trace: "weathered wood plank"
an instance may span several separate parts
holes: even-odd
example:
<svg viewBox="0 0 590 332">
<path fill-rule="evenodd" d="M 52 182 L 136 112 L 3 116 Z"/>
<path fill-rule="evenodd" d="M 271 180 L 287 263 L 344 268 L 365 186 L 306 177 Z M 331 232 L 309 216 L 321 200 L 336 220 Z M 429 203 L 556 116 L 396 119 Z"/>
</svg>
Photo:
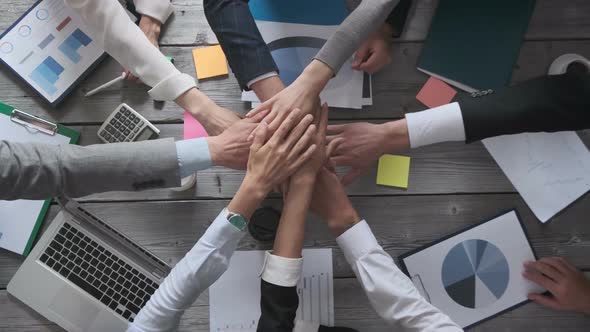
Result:
<svg viewBox="0 0 590 332">
<path fill-rule="evenodd" d="M 564 313 L 550 310 L 533 303 L 530 303 L 483 323 L 471 331 L 521 331 L 534 329 L 538 331 L 585 331 L 590 324 L 590 317 L 574 313 Z M 358 329 L 360 331 L 382 332 L 391 331 L 391 327 L 386 325 L 377 315 L 371 307 L 364 293 L 354 278 L 334 279 L 334 297 L 335 323 L 339 326 L 344 326 Z M 0 290 L 0 330 L 16 332 L 33 330 L 41 332 L 50 331 L 61 331 L 63 330 L 32 310 L 24 304 L 10 295 L 4 290 Z M 208 292 L 205 292 L 185 313 L 180 323 L 178 332 L 187 331 L 209 331 L 209 315 Z"/>
<path fill-rule="evenodd" d="M 97 124 L 104 120 L 116 106 L 123 102 L 127 103 L 151 121 L 166 122 L 182 122 L 183 111 L 173 102 L 155 103 L 146 92 L 148 88 L 143 85 L 128 83 L 88 98 L 83 96 L 85 92 L 119 75 L 122 68 L 113 59 L 107 58 L 56 110 L 52 109 L 37 97 L 33 90 L 27 87 L 13 74 L 3 67 L 0 71 L 0 100 L 28 112 L 66 124 L 91 123 Z M 362 111 L 338 109 L 331 112 L 331 119 L 389 119 L 402 117 L 405 113 L 426 109 L 414 97 L 427 79 L 426 75 L 418 71 L 415 67 L 422 45 L 418 43 L 403 43 L 394 45 L 393 62 L 382 71 L 374 76 L 374 105 Z M 545 74 L 552 60 L 564 53 L 578 53 L 590 56 L 590 41 L 542 41 L 537 42 L 525 42 L 513 75 L 514 81 L 520 81 Z M 240 92 L 235 78 L 230 74 L 229 78 L 213 79 L 199 83 L 201 90 L 220 105 L 235 111 L 244 112 L 248 109 L 248 105 L 240 100 Z M 178 69 L 195 77 L 195 72 L 190 47 L 163 47 L 163 53 L 175 57 Z"/>
<path fill-rule="evenodd" d="M 573 39 L 590 38 L 590 19 L 587 14 L 590 10 L 590 4 L 583 0 L 554 1 L 550 0 L 538 0 L 534 9 L 529 27 L 525 36 L 526 40 L 551 39 Z M 213 42 L 212 32 L 204 15 L 202 0 L 174 0 L 175 12 L 164 27 L 161 38 L 161 45 L 196 45 Z M 427 36 L 430 24 L 438 3 L 438 0 L 414 0 L 406 24 L 405 31 L 399 39 L 401 41 L 423 41 Z M 30 7 L 37 0 L 8 0 L 3 2 L 3 14 L 0 18 L 0 31 L 4 31 Z"/>
<path fill-rule="evenodd" d="M 379 242 L 389 254 L 396 257 L 403 253 L 426 244 L 462 228 L 493 217 L 515 207 L 522 217 L 532 244 L 540 257 L 558 255 L 568 257 L 580 268 L 590 268 L 590 263 L 587 258 L 590 253 L 590 223 L 585 222 L 590 212 L 590 195 L 585 196 L 546 224 L 541 224 L 533 215 L 522 199 L 517 194 L 482 194 L 478 195 L 451 195 L 380 197 L 355 197 L 351 200 L 361 216 L 369 222 Z M 84 205 L 98 216 L 106 219 L 115 227 L 171 264 L 175 264 L 194 244 L 221 210 L 228 204 L 229 200 L 198 200 L 194 201 L 162 202 L 91 203 Z M 337 277 L 351 277 L 353 274 L 327 227 L 314 217 L 310 217 L 305 236 L 305 247 L 328 247 L 334 249 L 334 272 Z M 22 261 L 21 257 L 4 251 L 0 256 L 0 288 L 4 288 Z M 270 244 L 259 243 L 246 234 L 237 250 L 270 249 Z M 54 205 L 45 221 L 52 220 L 60 207 Z M 266 200 L 265 205 L 280 207 L 281 202 L 277 199 Z"/>
</svg>

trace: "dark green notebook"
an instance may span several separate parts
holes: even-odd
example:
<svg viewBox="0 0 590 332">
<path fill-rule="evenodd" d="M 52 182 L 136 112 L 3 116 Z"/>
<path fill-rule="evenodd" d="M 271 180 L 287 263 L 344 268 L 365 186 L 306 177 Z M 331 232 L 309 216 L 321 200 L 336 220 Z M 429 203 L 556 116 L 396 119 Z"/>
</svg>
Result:
<svg viewBox="0 0 590 332">
<path fill-rule="evenodd" d="M 513 68 L 517 60 L 520 48 L 535 4 L 535 0 L 504 0 L 484 1 L 462 0 L 440 0 L 427 39 L 418 62 L 418 69 L 428 74 L 441 79 L 452 85 L 467 91 L 501 88 L 509 83 Z"/>
</svg>

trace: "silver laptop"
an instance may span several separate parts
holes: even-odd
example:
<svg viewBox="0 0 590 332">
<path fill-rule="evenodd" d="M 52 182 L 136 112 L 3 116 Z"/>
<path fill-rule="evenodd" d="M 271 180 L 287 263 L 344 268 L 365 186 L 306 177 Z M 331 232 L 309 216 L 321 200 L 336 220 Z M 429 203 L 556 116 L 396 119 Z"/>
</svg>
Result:
<svg viewBox="0 0 590 332">
<path fill-rule="evenodd" d="M 171 270 L 169 265 L 131 240 L 104 221 L 90 213 L 74 201 L 65 201 L 62 210 L 56 217 L 10 282 L 7 289 L 9 293 L 55 323 L 69 331 L 124 331 Z"/>
</svg>

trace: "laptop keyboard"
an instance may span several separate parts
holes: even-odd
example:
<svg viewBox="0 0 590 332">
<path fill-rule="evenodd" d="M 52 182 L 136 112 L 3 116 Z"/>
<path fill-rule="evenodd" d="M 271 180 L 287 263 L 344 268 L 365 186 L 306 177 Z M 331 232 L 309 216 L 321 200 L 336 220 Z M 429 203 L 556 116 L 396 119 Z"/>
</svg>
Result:
<svg viewBox="0 0 590 332">
<path fill-rule="evenodd" d="M 43 263 L 79 287 L 126 319 L 132 322 L 136 315 L 158 287 L 157 283 L 149 279 L 141 272 L 134 268 L 107 249 L 69 224 L 65 223 L 53 239 L 40 258 Z"/>
</svg>

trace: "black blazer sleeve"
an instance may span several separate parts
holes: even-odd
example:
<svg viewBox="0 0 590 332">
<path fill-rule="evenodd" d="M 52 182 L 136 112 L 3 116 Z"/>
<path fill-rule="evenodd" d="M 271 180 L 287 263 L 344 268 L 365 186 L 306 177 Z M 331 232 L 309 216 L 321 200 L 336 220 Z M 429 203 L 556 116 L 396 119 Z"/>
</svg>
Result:
<svg viewBox="0 0 590 332">
<path fill-rule="evenodd" d="M 457 99 L 460 105 L 463 119 L 467 143 L 481 140 L 490 137 L 527 132 L 554 132 L 568 130 L 578 130 L 590 128 L 590 74 L 567 73 L 561 75 L 546 76 L 530 80 L 505 88 L 484 96 L 473 97 L 469 94 L 461 94 Z"/>
<path fill-rule="evenodd" d="M 297 308 L 298 308 L 298 297 L 296 287 L 285 287 L 272 284 L 261 279 L 261 299 L 260 303 L 261 309 L 261 316 L 258 323 L 257 332 L 292 332 L 294 326 Z"/>
<path fill-rule="evenodd" d="M 243 90 L 248 90 L 247 83 L 259 76 L 274 71 L 278 73 L 278 69 L 272 57 L 269 49 L 262 37 L 251 14 L 247 0 L 204 0 L 204 9 L 206 17 L 220 44 L 224 52 L 228 59 L 229 64 L 237 79 L 240 86 Z"/>
<path fill-rule="evenodd" d="M 412 0 L 400 0 L 396 7 L 392 11 L 385 21 L 387 23 L 392 27 L 393 31 L 393 37 L 395 38 L 399 37 L 403 31 L 408 14 L 412 4 Z"/>
</svg>

